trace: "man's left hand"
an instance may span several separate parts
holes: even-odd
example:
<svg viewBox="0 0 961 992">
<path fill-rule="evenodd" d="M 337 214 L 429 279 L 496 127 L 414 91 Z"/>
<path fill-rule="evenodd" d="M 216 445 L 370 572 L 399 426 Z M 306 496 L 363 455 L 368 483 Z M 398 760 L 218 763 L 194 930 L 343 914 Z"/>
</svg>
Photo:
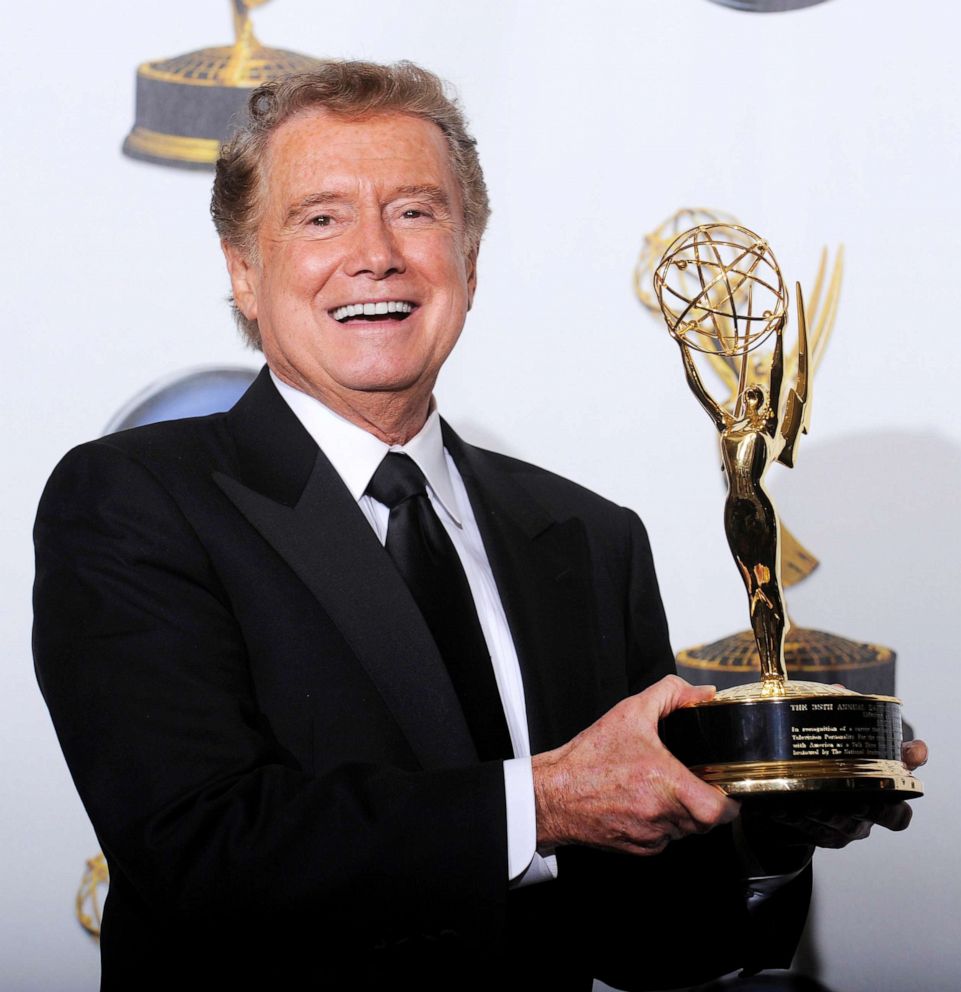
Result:
<svg viewBox="0 0 961 992">
<path fill-rule="evenodd" d="M 800 816 L 796 810 L 742 811 L 740 827 L 744 841 L 764 874 L 775 874 L 794 870 L 809 859 L 815 847 L 841 849 L 853 841 L 867 838 L 875 823 L 895 832 L 907 829 L 912 817 L 912 809 L 907 802 L 890 803 L 865 801 L 863 805 L 836 812 L 828 805 L 806 809 Z M 927 763 L 928 747 L 923 740 L 912 740 L 902 744 L 902 760 L 910 772 Z"/>
</svg>

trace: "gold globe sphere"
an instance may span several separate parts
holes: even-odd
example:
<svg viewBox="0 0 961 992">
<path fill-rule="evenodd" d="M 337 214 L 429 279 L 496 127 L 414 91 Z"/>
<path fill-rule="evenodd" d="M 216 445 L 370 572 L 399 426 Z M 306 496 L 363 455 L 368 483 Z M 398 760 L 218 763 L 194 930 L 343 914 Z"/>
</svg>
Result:
<svg viewBox="0 0 961 992">
<path fill-rule="evenodd" d="M 743 226 L 725 223 L 701 224 L 678 236 L 665 252 L 654 273 L 654 291 L 671 336 L 697 351 L 729 357 L 741 357 L 764 343 L 770 335 L 783 327 L 786 320 L 788 300 L 779 266 L 766 240 Z"/>
</svg>

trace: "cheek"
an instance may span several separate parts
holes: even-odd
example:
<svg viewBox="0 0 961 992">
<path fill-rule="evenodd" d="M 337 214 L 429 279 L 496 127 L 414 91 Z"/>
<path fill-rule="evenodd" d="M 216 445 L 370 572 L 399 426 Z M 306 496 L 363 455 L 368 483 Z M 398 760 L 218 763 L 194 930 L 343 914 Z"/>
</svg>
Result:
<svg viewBox="0 0 961 992">
<path fill-rule="evenodd" d="M 281 306 L 293 302 L 298 305 L 310 300 L 322 290 L 330 274 L 331 268 L 329 260 L 315 250 L 299 247 L 291 247 L 271 261 L 269 269 L 270 277 L 270 291 L 272 298 L 278 300 Z"/>
</svg>

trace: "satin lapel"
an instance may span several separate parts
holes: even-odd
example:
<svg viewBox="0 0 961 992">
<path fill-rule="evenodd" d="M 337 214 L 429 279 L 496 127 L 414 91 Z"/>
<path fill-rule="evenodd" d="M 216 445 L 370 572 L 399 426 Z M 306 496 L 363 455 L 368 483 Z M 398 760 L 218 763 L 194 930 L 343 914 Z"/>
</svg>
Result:
<svg viewBox="0 0 961 992">
<path fill-rule="evenodd" d="M 213 477 L 222 490 L 307 586 L 341 632 L 381 694 L 422 764 L 428 768 L 453 767 L 478 760 L 464 718 L 439 652 L 407 588 L 338 474 L 263 374 L 227 418 L 236 439 L 241 470 L 237 479 L 218 472 Z"/>
<path fill-rule="evenodd" d="M 532 753 L 560 745 L 596 719 L 598 692 L 596 682 L 596 613 L 591 579 L 590 556 L 582 522 L 576 518 L 556 519 L 487 453 L 463 443 L 445 423 L 445 444 L 463 476 L 508 620 L 522 672 Z"/>
</svg>

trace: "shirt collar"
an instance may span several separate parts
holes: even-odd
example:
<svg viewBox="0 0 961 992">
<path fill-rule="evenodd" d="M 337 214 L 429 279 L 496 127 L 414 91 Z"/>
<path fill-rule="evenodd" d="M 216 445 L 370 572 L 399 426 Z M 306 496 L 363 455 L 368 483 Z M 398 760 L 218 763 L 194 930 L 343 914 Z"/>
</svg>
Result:
<svg viewBox="0 0 961 992">
<path fill-rule="evenodd" d="M 432 397 L 427 421 L 421 431 L 405 444 L 389 446 L 368 432 L 337 414 L 318 400 L 280 380 L 271 370 L 271 378 L 279 393 L 334 467 L 355 500 L 361 500 L 374 473 L 389 450 L 406 453 L 421 469 L 433 494 L 460 527 L 461 523 L 444 449 L 439 413 Z"/>
</svg>

